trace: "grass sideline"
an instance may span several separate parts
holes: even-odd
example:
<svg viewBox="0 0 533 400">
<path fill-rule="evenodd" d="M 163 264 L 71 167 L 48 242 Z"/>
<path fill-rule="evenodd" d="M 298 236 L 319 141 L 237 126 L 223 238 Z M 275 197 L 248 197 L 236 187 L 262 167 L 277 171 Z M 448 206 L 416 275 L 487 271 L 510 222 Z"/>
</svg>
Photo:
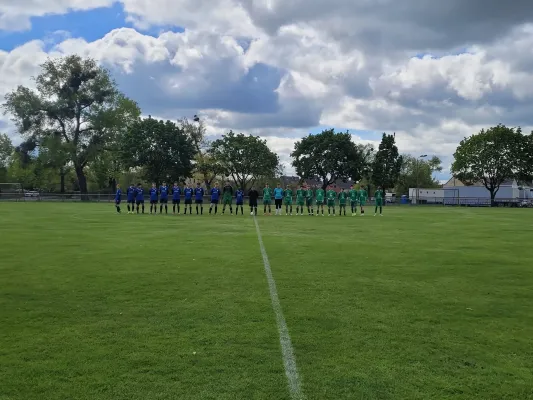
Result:
<svg viewBox="0 0 533 400">
<path fill-rule="evenodd" d="M 0 400 L 67 399 L 101 400 L 190 399 L 289 399 L 277 330 L 255 228 L 251 216 L 186 216 L 115 215 L 112 204 L 48 203 L 0 203 L 0 211 Z M 304 393 L 309 400 L 370 399 L 533 399 L 533 277 L 531 245 L 533 233 L 531 210 L 422 207 L 386 207 L 384 217 L 358 217 L 258 216 L 258 221 L 292 341 Z"/>
</svg>

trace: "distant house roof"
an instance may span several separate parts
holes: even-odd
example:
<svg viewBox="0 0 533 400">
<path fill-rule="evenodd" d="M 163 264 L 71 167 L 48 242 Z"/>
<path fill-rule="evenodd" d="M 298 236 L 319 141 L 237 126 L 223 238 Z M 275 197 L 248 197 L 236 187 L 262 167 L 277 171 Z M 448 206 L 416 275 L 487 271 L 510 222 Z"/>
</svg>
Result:
<svg viewBox="0 0 533 400">
<path fill-rule="evenodd" d="M 451 177 L 443 186 L 443 188 L 455 187 L 462 186 L 467 186 L 461 181 L 455 177 Z M 517 184 L 516 180 L 505 180 L 501 185 L 501 186 L 506 187 L 510 187 L 517 186 Z M 471 186 L 484 186 L 482 182 L 477 182 L 472 185 L 468 185 Z"/>
</svg>

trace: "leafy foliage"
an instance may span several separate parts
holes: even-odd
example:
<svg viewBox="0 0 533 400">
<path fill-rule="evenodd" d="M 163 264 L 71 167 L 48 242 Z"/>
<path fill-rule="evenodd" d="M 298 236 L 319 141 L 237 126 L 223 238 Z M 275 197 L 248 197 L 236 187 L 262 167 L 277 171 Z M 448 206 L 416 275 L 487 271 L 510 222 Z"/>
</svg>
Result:
<svg viewBox="0 0 533 400">
<path fill-rule="evenodd" d="M 42 66 L 42 73 L 35 78 L 36 91 L 23 86 L 6 95 L 4 108 L 6 113 L 10 113 L 20 132 L 26 139 L 32 138 L 37 144 L 51 137 L 57 137 L 63 145 L 69 161 L 73 163 L 79 182 L 80 189 L 83 194 L 88 193 L 84 168 L 91 161 L 114 140 L 117 134 L 141 114 L 135 103 L 121 94 L 106 70 L 102 68 L 92 59 L 84 59 L 74 55 L 55 60 L 47 60 Z"/>
<path fill-rule="evenodd" d="M 362 146 L 357 146 L 352 140 L 351 136 L 348 132 L 344 133 L 337 133 L 332 129 L 322 131 L 320 134 L 306 136 L 301 140 L 295 143 L 294 151 L 290 154 L 293 159 L 292 164 L 295 168 L 298 175 L 305 179 L 319 177 L 322 181 L 324 189 L 331 184 L 339 180 L 345 181 L 349 179 L 358 180 L 362 178 L 365 173 L 368 173 L 368 167 L 366 163 L 372 152 L 370 148 Z"/>
<path fill-rule="evenodd" d="M 398 180 L 395 186 L 396 194 L 409 194 L 409 188 L 417 187 L 430 188 L 438 188 L 441 184 L 433 178 L 433 173 L 442 171 L 442 163 L 439 157 L 434 156 L 428 160 L 419 159 L 410 155 L 402 155 L 402 164 Z"/>
<path fill-rule="evenodd" d="M 382 140 L 376 153 L 372 165 L 372 179 L 375 184 L 380 186 L 383 190 L 394 187 L 398 179 L 402 165 L 403 160 L 395 143 L 395 136 L 383 133 Z"/>
<path fill-rule="evenodd" d="M 511 179 L 530 179 L 532 174 L 531 155 L 531 136 L 524 136 L 519 128 L 510 128 L 500 124 L 486 130 L 482 130 L 478 133 L 462 140 L 454 154 L 454 161 L 451 169 L 453 174 L 464 183 L 469 185 L 481 183 L 489 190 L 493 201 L 502 183 Z"/>
<path fill-rule="evenodd" d="M 158 183 L 165 181 L 170 182 L 176 180 L 182 180 L 191 176 L 193 169 L 192 161 L 196 152 L 192 139 L 177 125 L 170 121 L 157 120 L 150 117 L 137 120 L 122 137 L 121 146 L 121 160 L 127 168 L 142 168 L 144 177 L 149 180 Z"/>
<path fill-rule="evenodd" d="M 233 179 L 241 188 L 246 189 L 248 183 L 253 184 L 258 178 L 275 176 L 279 171 L 280 167 L 280 163 L 278 155 L 270 150 L 265 141 L 259 137 L 245 135 L 241 133 L 237 134 L 231 131 L 219 139 L 213 142 L 210 149 L 209 154 L 221 167 L 224 175 L 228 176 L 232 176 Z"/>
</svg>

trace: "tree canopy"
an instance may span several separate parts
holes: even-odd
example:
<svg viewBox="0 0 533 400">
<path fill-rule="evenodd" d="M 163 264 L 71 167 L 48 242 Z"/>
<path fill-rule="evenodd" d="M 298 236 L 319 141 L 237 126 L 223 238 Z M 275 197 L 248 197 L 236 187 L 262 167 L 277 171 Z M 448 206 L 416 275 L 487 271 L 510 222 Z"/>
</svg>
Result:
<svg viewBox="0 0 533 400">
<path fill-rule="evenodd" d="M 33 140 L 38 144 L 53 136 L 59 139 L 63 145 L 69 160 L 73 164 L 79 183 L 81 194 L 87 194 L 87 186 L 85 168 L 96 156 L 101 151 L 114 140 L 116 135 L 139 117 L 140 111 L 136 104 L 119 92 L 108 71 L 101 67 L 92 58 L 85 59 L 75 55 L 57 59 L 49 59 L 41 67 L 41 72 L 35 79 L 36 90 L 21 86 L 6 95 L 4 108 L 11 116 L 24 138 Z"/>
<path fill-rule="evenodd" d="M 249 184 L 253 184 L 259 177 L 272 177 L 278 174 L 280 167 L 280 163 L 278 155 L 268 148 L 266 141 L 256 136 L 249 136 L 241 133 L 237 134 L 231 131 L 219 139 L 214 141 L 211 145 L 209 152 L 215 162 L 218 162 L 222 169 L 224 175 L 229 176 L 244 190 Z"/>
<path fill-rule="evenodd" d="M 291 155 L 293 159 L 292 164 L 295 168 L 298 175 L 305 179 L 316 177 L 320 178 L 324 189 L 338 180 L 346 181 L 349 179 L 356 181 L 362 178 L 367 168 L 365 164 L 365 157 L 369 156 L 369 149 L 363 146 L 358 146 L 352 141 L 352 137 L 348 132 L 342 133 L 335 132 L 334 129 L 323 130 L 320 134 L 306 136 L 301 140 L 295 143 L 295 147 Z"/>
<path fill-rule="evenodd" d="M 451 170 L 458 179 L 468 185 L 482 183 L 489 192 L 493 203 L 500 186 L 507 180 L 531 180 L 533 166 L 530 162 L 532 155 L 531 136 L 524 136 L 520 128 L 511 128 L 500 124 L 486 130 L 482 129 L 480 132 L 462 140 L 456 150 Z"/>
<path fill-rule="evenodd" d="M 403 159 L 399 152 L 395 142 L 395 135 L 383 133 L 382 139 L 377 152 L 376 153 L 372 165 L 372 181 L 384 190 L 394 187 L 398 179 L 402 165 Z"/>
</svg>

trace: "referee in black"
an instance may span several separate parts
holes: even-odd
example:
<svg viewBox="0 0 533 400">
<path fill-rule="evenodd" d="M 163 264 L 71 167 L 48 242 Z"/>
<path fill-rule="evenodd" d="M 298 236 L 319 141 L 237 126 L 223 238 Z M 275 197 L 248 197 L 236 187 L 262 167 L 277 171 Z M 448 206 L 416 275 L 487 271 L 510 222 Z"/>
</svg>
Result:
<svg viewBox="0 0 533 400">
<path fill-rule="evenodd" d="M 257 190 L 256 190 L 254 186 L 252 186 L 252 187 L 248 194 L 249 198 L 250 212 L 251 215 L 257 215 L 258 200 L 259 194 Z"/>
</svg>

